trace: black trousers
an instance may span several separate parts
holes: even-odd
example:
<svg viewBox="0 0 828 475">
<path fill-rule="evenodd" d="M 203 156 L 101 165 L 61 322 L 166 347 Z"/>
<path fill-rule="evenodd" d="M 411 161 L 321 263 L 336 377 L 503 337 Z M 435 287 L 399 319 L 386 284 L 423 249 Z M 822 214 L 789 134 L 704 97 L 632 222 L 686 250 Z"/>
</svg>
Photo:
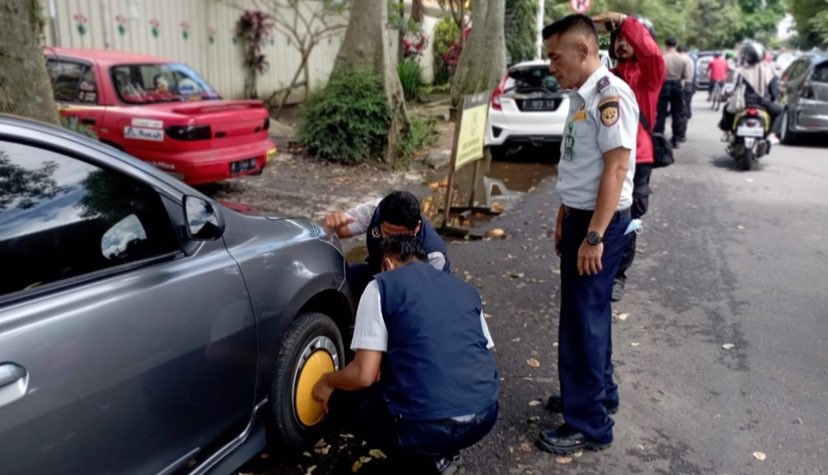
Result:
<svg viewBox="0 0 828 475">
<path fill-rule="evenodd" d="M 686 136 L 687 121 L 684 92 L 681 82 L 677 80 L 669 80 L 664 83 L 659 97 L 656 123 L 654 132 L 663 134 L 668 114 L 671 116 L 672 124 L 673 140 L 682 139 Z"/>
<path fill-rule="evenodd" d="M 649 185 L 652 169 L 652 165 L 648 164 L 637 164 L 634 177 L 633 202 L 631 209 L 631 215 L 632 219 L 639 219 L 647 212 L 649 203 L 649 196 L 651 193 L 651 189 Z M 627 277 L 626 272 L 631 266 L 634 260 L 636 251 L 636 233 L 632 233 L 629 242 L 623 252 L 618 271 L 616 275 L 616 280 L 626 281 Z"/>
<path fill-rule="evenodd" d="M 685 110 L 685 115 L 688 119 L 692 118 L 692 99 L 696 91 L 694 85 L 689 85 L 684 88 Z"/>
</svg>

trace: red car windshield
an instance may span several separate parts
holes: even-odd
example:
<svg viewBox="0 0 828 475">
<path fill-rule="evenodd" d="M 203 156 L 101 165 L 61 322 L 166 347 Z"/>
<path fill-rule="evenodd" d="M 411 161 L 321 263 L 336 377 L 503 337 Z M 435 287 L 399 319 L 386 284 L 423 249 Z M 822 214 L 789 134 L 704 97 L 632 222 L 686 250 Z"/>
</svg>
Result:
<svg viewBox="0 0 828 475">
<path fill-rule="evenodd" d="M 132 104 L 145 104 L 180 101 L 221 99 L 217 92 L 194 71 L 185 65 L 168 63 L 158 64 L 136 64 L 115 66 L 111 68 L 111 79 L 116 92 L 123 101 Z"/>
</svg>

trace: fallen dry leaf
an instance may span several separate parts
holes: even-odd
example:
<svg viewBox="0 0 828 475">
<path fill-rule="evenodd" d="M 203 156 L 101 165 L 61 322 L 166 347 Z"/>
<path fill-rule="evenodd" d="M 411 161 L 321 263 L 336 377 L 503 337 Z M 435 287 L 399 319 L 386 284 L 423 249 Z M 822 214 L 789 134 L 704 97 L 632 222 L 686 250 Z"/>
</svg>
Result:
<svg viewBox="0 0 828 475">
<path fill-rule="evenodd" d="M 309 467 L 308 468 L 305 474 L 306 475 L 310 475 L 314 472 L 317 467 L 318 466 L 314 465 Z"/>
<path fill-rule="evenodd" d="M 369 455 L 377 459 L 386 459 L 387 457 L 385 453 L 382 450 L 378 449 L 372 449 L 369 451 Z"/>
<path fill-rule="evenodd" d="M 536 368 L 540 367 L 540 362 L 535 358 L 530 358 L 526 360 L 527 365 L 528 365 L 531 367 Z"/>
<path fill-rule="evenodd" d="M 348 439 L 353 439 L 355 436 L 351 434 L 347 433 L 341 433 L 343 434 L 339 434 L 340 439 L 341 438 Z"/>
<path fill-rule="evenodd" d="M 524 277 L 525 274 L 521 272 L 510 272 L 508 275 L 513 278 L 519 279 Z"/>
<path fill-rule="evenodd" d="M 489 319 L 493 318 L 493 316 L 491 314 L 483 312 L 484 318 Z"/>
<path fill-rule="evenodd" d="M 623 313 L 618 316 L 618 318 L 621 322 L 622 321 L 626 320 L 629 316 L 629 313 Z"/>
<path fill-rule="evenodd" d="M 632 347 L 636 347 L 640 345 L 640 343 L 636 342 L 631 342 L 630 345 Z"/>
<path fill-rule="evenodd" d="M 576 452 L 571 455 L 575 458 L 580 458 L 583 454 L 583 450 L 580 450 Z"/>
<path fill-rule="evenodd" d="M 269 454 L 266 452 L 262 452 L 260 455 L 261 459 L 267 460 L 269 458 Z"/>
<path fill-rule="evenodd" d="M 301 454 L 301 455 L 307 458 L 311 458 L 313 456 L 308 452 L 306 451 Z"/>
<path fill-rule="evenodd" d="M 561 464 L 568 464 L 572 463 L 573 459 L 571 457 L 567 456 L 557 456 L 555 459 L 556 463 Z"/>
<path fill-rule="evenodd" d="M 521 341 L 520 337 L 516 337 L 511 340 L 513 342 L 519 342 Z"/>
<path fill-rule="evenodd" d="M 358 472 L 361 468 L 362 467 L 362 463 L 358 460 L 354 462 L 351 468 L 351 471 L 354 473 Z"/>
<path fill-rule="evenodd" d="M 726 343 L 722 345 L 722 347 L 723 349 L 728 350 L 733 349 L 735 346 L 735 344 L 731 343 Z"/>
<path fill-rule="evenodd" d="M 529 402 L 529 406 L 537 406 L 541 404 L 542 402 L 542 401 L 535 399 Z"/>
<path fill-rule="evenodd" d="M 527 442 L 520 443 L 519 450 L 525 453 L 529 453 L 533 450 L 531 445 Z"/>
<path fill-rule="evenodd" d="M 363 464 L 365 464 L 371 461 L 373 457 L 369 456 L 361 456 L 359 459 L 359 461 Z"/>
<path fill-rule="evenodd" d="M 494 228 L 486 233 L 486 236 L 492 238 L 500 238 L 504 236 L 505 235 L 505 231 L 503 229 L 499 228 Z"/>
<path fill-rule="evenodd" d="M 755 458 L 760 461 L 764 461 L 766 458 L 766 454 L 762 452 L 758 451 L 757 451 L 753 453 L 754 458 Z"/>
</svg>

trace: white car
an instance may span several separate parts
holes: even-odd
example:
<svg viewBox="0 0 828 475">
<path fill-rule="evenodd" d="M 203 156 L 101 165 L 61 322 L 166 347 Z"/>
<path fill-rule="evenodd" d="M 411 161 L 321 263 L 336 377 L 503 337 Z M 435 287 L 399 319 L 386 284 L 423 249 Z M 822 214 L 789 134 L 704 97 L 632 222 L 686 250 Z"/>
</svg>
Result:
<svg viewBox="0 0 828 475">
<path fill-rule="evenodd" d="M 560 88 L 555 77 L 549 73 L 549 60 L 535 60 L 521 62 L 510 67 L 498 87 L 493 93 L 489 107 L 488 124 L 486 132 L 485 143 L 495 159 L 503 158 L 510 149 L 527 146 L 540 147 L 559 144 L 562 140 L 566 118 L 568 113 L 569 92 Z M 604 66 L 611 67 L 611 59 L 606 51 L 601 51 L 601 58 Z"/>
</svg>

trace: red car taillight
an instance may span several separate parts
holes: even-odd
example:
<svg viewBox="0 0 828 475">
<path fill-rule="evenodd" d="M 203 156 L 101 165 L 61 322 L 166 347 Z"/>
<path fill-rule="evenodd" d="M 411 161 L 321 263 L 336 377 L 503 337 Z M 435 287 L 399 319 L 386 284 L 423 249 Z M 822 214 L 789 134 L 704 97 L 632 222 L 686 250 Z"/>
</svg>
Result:
<svg viewBox="0 0 828 475">
<path fill-rule="evenodd" d="M 493 109 L 498 110 L 502 110 L 501 96 L 504 93 L 506 84 L 509 78 L 508 72 L 507 73 L 492 94 L 491 104 Z"/>
<path fill-rule="evenodd" d="M 203 125 L 201 126 L 171 126 L 166 129 L 166 134 L 171 138 L 177 140 L 189 141 L 202 140 L 208 140 L 212 137 L 210 125 Z"/>
</svg>

